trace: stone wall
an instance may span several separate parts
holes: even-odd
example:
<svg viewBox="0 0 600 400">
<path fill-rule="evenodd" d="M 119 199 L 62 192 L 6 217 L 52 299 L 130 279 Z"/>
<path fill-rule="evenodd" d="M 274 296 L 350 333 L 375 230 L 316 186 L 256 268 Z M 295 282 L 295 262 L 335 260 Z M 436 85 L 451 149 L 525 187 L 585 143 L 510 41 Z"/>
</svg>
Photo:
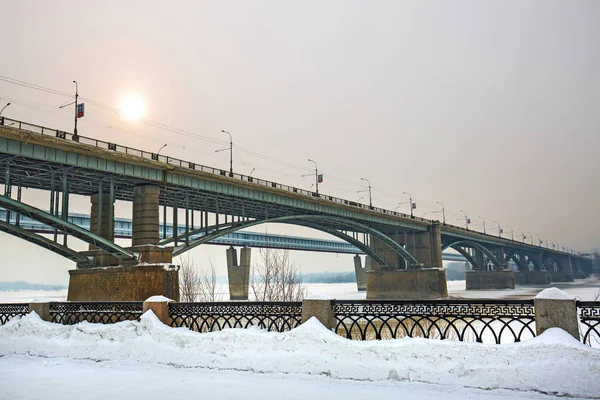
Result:
<svg viewBox="0 0 600 400">
<path fill-rule="evenodd" d="M 115 267 L 69 270 L 70 277 L 67 301 L 142 301 L 154 295 L 162 295 L 179 302 L 179 282 L 178 271 L 174 268 L 166 268 L 161 265 L 145 265 L 132 267 Z"/>
<path fill-rule="evenodd" d="M 416 270 L 389 270 L 367 271 L 367 299 L 413 299 L 417 300 L 436 299 L 448 297 L 445 270 L 441 269 L 420 269 Z"/>
<path fill-rule="evenodd" d="M 510 270 L 498 270 L 496 271 L 466 271 L 466 290 L 476 290 L 499 289 L 515 289 L 515 283 L 514 272 Z"/>
</svg>

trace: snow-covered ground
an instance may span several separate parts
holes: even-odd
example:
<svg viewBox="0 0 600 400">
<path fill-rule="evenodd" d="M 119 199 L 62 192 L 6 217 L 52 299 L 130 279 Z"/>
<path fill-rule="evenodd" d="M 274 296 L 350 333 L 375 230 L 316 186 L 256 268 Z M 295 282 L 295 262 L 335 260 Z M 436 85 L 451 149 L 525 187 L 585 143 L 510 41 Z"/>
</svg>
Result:
<svg viewBox="0 0 600 400">
<path fill-rule="evenodd" d="M 561 397 L 592 398 L 600 397 L 600 351 L 583 345 L 559 329 L 553 329 L 535 339 L 513 345 L 489 345 L 420 339 L 360 342 L 347 340 L 327 330 L 314 319 L 288 333 L 270 333 L 257 329 L 228 329 L 220 332 L 199 334 L 183 328 L 170 328 L 160 323 L 152 313 L 146 313 L 140 322 L 130 321 L 109 325 L 82 323 L 75 326 L 65 326 L 41 321 L 35 314 L 12 320 L 0 329 L 0 398 L 13 399 L 129 399 L 133 398 L 158 399 L 185 396 L 225 399 L 253 398 L 268 399 L 363 399 L 367 398 L 436 399 L 495 399 L 512 398 L 545 399 Z"/>
</svg>

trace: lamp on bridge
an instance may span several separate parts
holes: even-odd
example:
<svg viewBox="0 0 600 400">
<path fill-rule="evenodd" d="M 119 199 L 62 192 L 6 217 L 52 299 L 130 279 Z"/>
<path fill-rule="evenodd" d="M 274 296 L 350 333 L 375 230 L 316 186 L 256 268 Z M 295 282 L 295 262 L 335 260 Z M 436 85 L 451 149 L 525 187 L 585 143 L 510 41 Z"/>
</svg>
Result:
<svg viewBox="0 0 600 400">
<path fill-rule="evenodd" d="M 497 223 L 498 231 L 498 236 L 501 237 L 502 237 L 503 230 L 500 225 L 499 222 L 495 221 L 494 222 L 496 225 Z"/>
<path fill-rule="evenodd" d="M 511 230 L 511 240 L 514 241 L 514 231 L 512 227 L 508 225 L 506 226 L 509 227 Z"/>
<path fill-rule="evenodd" d="M 402 193 L 409 196 L 409 200 L 410 212 L 411 217 L 413 217 L 413 210 L 416 209 L 416 203 L 413 203 L 412 197 L 410 193 L 406 192 L 404 192 Z M 399 203 L 402 204 L 407 204 L 405 203 Z"/>
<path fill-rule="evenodd" d="M 3 111 L 9 106 L 12 104 L 9 102 L 1 109 L 0 110 L 0 116 L 1 116 Z"/>
<path fill-rule="evenodd" d="M 485 234 L 486 234 L 485 221 L 483 217 L 479 216 L 478 216 L 481 220 L 482 218 L 483 232 Z"/>
<path fill-rule="evenodd" d="M 219 149 L 220 150 L 215 150 L 215 153 L 218 152 L 224 151 L 228 149 L 230 150 L 230 177 L 233 177 L 232 158 L 232 136 L 229 132 L 225 130 L 221 130 L 221 132 L 226 133 L 229 135 L 230 139 L 229 148 Z"/>
<path fill-rule="evenodd" d="M 441 212 L 442 210 L 443 218 L 443 222 L 444 226 L 446 224 L 445 215 L 445 210 L 444 206 L 441 202 L 437 201 L 436 203 L 441 205 L 442 209 Z"/>
<path fill-rule="evenodd" d="M 250 172 L 249 177 L 252 177 L 252 173 L 254 172 L 256 168 L 254 166 Z"/>
<path fill-rule="evenodd" d="M 164 144 L 157 152 L 157 156 L 159 155 L 161 150 L 166 147 L 167 147 L 167 144 Z"/>
<path fill-rule="evenodd" d="M 314 160 L 310 159 L 308 159 L 308 161 L 314 163 L 315 167 L 315 184 L 311 185 L 311 188 L 309 191 L 313 188 L 312 187 L 316 185 L 316 194 L 320 193 L 319 192 L 318 188 L 318 184 L 322 182 L 323 180 L 323 176 L 318 174 L 318 168 L 317 164 Z M 303 177 L 309 176 L 313 174 L 312 173 L 310 174 L 306 174 L 300 175 Z"/>
<path fill-rule="evenodd" d="M 468 231 L 469 228 L 470 220 L 467 215 L 467 213 L 463 210 L 459 210 L 465 214 L 465 227 Z"/>
<path fill-rule="evenodd" d="M 371 187 L 370 181 L 367 179 L 361 177 L 360 179 L 366 181 L 368 184 L 368 189 L 362 190 L 357 191 L 357 193 L 367 192 L 368 190 L 369 196 L 369 204 L 371 208 L 373 207 L 372 204 Z"/>
</svg>

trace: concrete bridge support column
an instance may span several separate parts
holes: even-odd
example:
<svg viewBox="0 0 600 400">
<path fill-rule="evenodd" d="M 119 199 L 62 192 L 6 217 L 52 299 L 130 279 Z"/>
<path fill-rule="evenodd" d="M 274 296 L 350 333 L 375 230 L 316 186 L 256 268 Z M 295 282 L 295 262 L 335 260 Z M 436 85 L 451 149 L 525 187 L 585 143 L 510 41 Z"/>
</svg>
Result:
<svg viewBox="0 0 600 400">
<path fill-rule="evenodd" d="M 497 247 L 496 250 L 496 257 L 498 261 L 500 264 L 502 270 L 504 270 L 509 269 L 508 262 L 506 259 L 504 247 Z"/>
<path fill-rule="evenodd" d="M 147 245 L 159 245 L 159 201 L 158 197 L 160 192 L 160 187 L 153 185 L 143 185 L 134 187 L 133 211 L 132 222 L 132 246 Z"/>
<path fill-rule="evenodd" d="M 413 242 L 413 233 L 409 234 L 407 239 L 413 243 L 407 243 L 407 247 L 414 248 L 414 257 L 422 264 L 424 268 L 400 270 L 396 269 L 374 270 L 367 272 L 367 299 L 435 299 L 447 297 L 447 288 L 445 272 L 442 263 L 441 233 L 439 224 L 432 224 L 427 232 L 415 233 Z"/>
<path fill-rule="evenodd" d="M 466 290 L 477 290 L 500 289 L 514 289 L 515 285 L 515 279 L 514 272 L 508 269 L 496 270 L 488 270 L 484 260 L 484 255 L 482 251 L 474 248 L 474 257 L 477 264 L 478 270 L 470 271 L 466 271 Z M 503 248 L 498 252 L 497 250 L 497 255 L 500 254 L 502 260 L 504 259 Z"/>
<path fill-rule="evenodd" d="M 240 256 L 240 261 L 238 265 L 237 250 L 231 247 L 226 250 L 227 260 L 228 281 L 230 296 L 230 300 L 248 300 L 249 286 L 249 279 L 251 259 L 251 249 L 246 247 L 241 249 Z"/>
<path fill-rule="evenodd" d="M 550 276 L 551 282 L 572 282 L 574 281 L 572 260 L 570 256 L 566 256 L 568 257 L 558 258 L 557 262 L 559 269 L 558 271 L 554 271 L 550 272 Z"/>
<path fill-rule="evenodd" d="M 355 277 L 356 275 L 357 288 L 359 292 L 366 291 L 367 287 L 367 280 L 366 276 L 367 266 L 366 264 L 364 269 L 362 266 L 362 261 L 360 255 L 355 255 L 354 259 Z M 367 264 L 367 261 L 364 263 Z M 369 258 L 369 256 L 366 257 Z"/>
<path fill-rule="evenodd" d="M 91 196 L 90 231 L 95 234 L 113 242 L 114 242 L 114 199 L 111 199 L 110 193 L 99 193 Z M 90 250 L 95 249 L 95 246 L 89 245 Z"/>
</svg>

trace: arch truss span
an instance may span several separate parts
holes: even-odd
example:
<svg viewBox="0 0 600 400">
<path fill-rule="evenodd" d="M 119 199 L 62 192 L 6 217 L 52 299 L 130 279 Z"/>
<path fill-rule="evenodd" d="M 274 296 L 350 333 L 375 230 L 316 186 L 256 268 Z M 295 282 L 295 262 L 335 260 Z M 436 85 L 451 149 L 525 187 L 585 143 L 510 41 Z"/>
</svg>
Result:
<svg viewBox="0 0 600 400">
<path fill-rule="evenodd" d="M 0 231 L 1 231 L 39 246 L 51 251 L 68 259 L 79 264 L 89 264 L 89 259 L 77 252 L 71 249 L 66 246 L 62 245 L 34 232 L 26 230 L 15 225 L 1 221 L 0 222 Z"/>
<path fill-rule="evenodd" d="M 409 268 L 418 268 L 422 265 L 401 245 L 385 234 L 371 227 L 355 221 L 333 216 L 317 215 L 298 215 L 296 216 L 287 216 L 261 220 L 241 221 L 230 223 L 228 227 L 222 229 L 214 227 L 205 227 L 203 230 L 209 232 L 201 237 L 175 248 L 172 256 L 177 256 L 199 245 L 208 243 L 212 240 L 224 235 L 240 230 L 267 223 L 282 223 L 310 227 L 331 234 L 352 244 L 358 247 L 366 253 L 374 257 L 380 265 L 390 268 L 392 267 L 387 263 L 368 246 L 335 228 L 330 225 L 342 226 L 350 230 L 366 233 L 375 237 L 388 246 L 395 252 L 403 258 Z M 200 233 L 201 230 L 189 231 L 189 236 Z M 178 235 L 178 241 L 182 238 L 185 242 L 185 235 Z"/>
<path fill-rule="evenodd" d="M 0 206 L 6 209 L 27 217 L 63 232 L 94 246 L 115 257 L 124 260 L 136 260 L 137 258 L 134 253 L 119 246 L 110 241 L 99 236 L 81 227 L 41 210 L 5 196 L 0 196 Z M 32 238 L 32 243 L 41 244 L 39 240 Z M 59 250 L 57 246 L 53 246 L 54 249 Z"/>
<path fill-rule="evenodd" d="M 496 257 L 489 249 L 482 245 L 478 243 L 467 240 L 460 240 L 454 242 L 448 243 L 444 245 L 442 251 L 448 248 L 452 248 L 458 251 L 464 256 L 467 252 L 462 249 L 462 251 L 457 249 L 466 247 L 475 249 L 480 251 L 492 262 L 494 269 L 501 270 L 503 269 L 500 263 Z M 471 260 L 468 261 L 471 262 Z"/>
</svg>

